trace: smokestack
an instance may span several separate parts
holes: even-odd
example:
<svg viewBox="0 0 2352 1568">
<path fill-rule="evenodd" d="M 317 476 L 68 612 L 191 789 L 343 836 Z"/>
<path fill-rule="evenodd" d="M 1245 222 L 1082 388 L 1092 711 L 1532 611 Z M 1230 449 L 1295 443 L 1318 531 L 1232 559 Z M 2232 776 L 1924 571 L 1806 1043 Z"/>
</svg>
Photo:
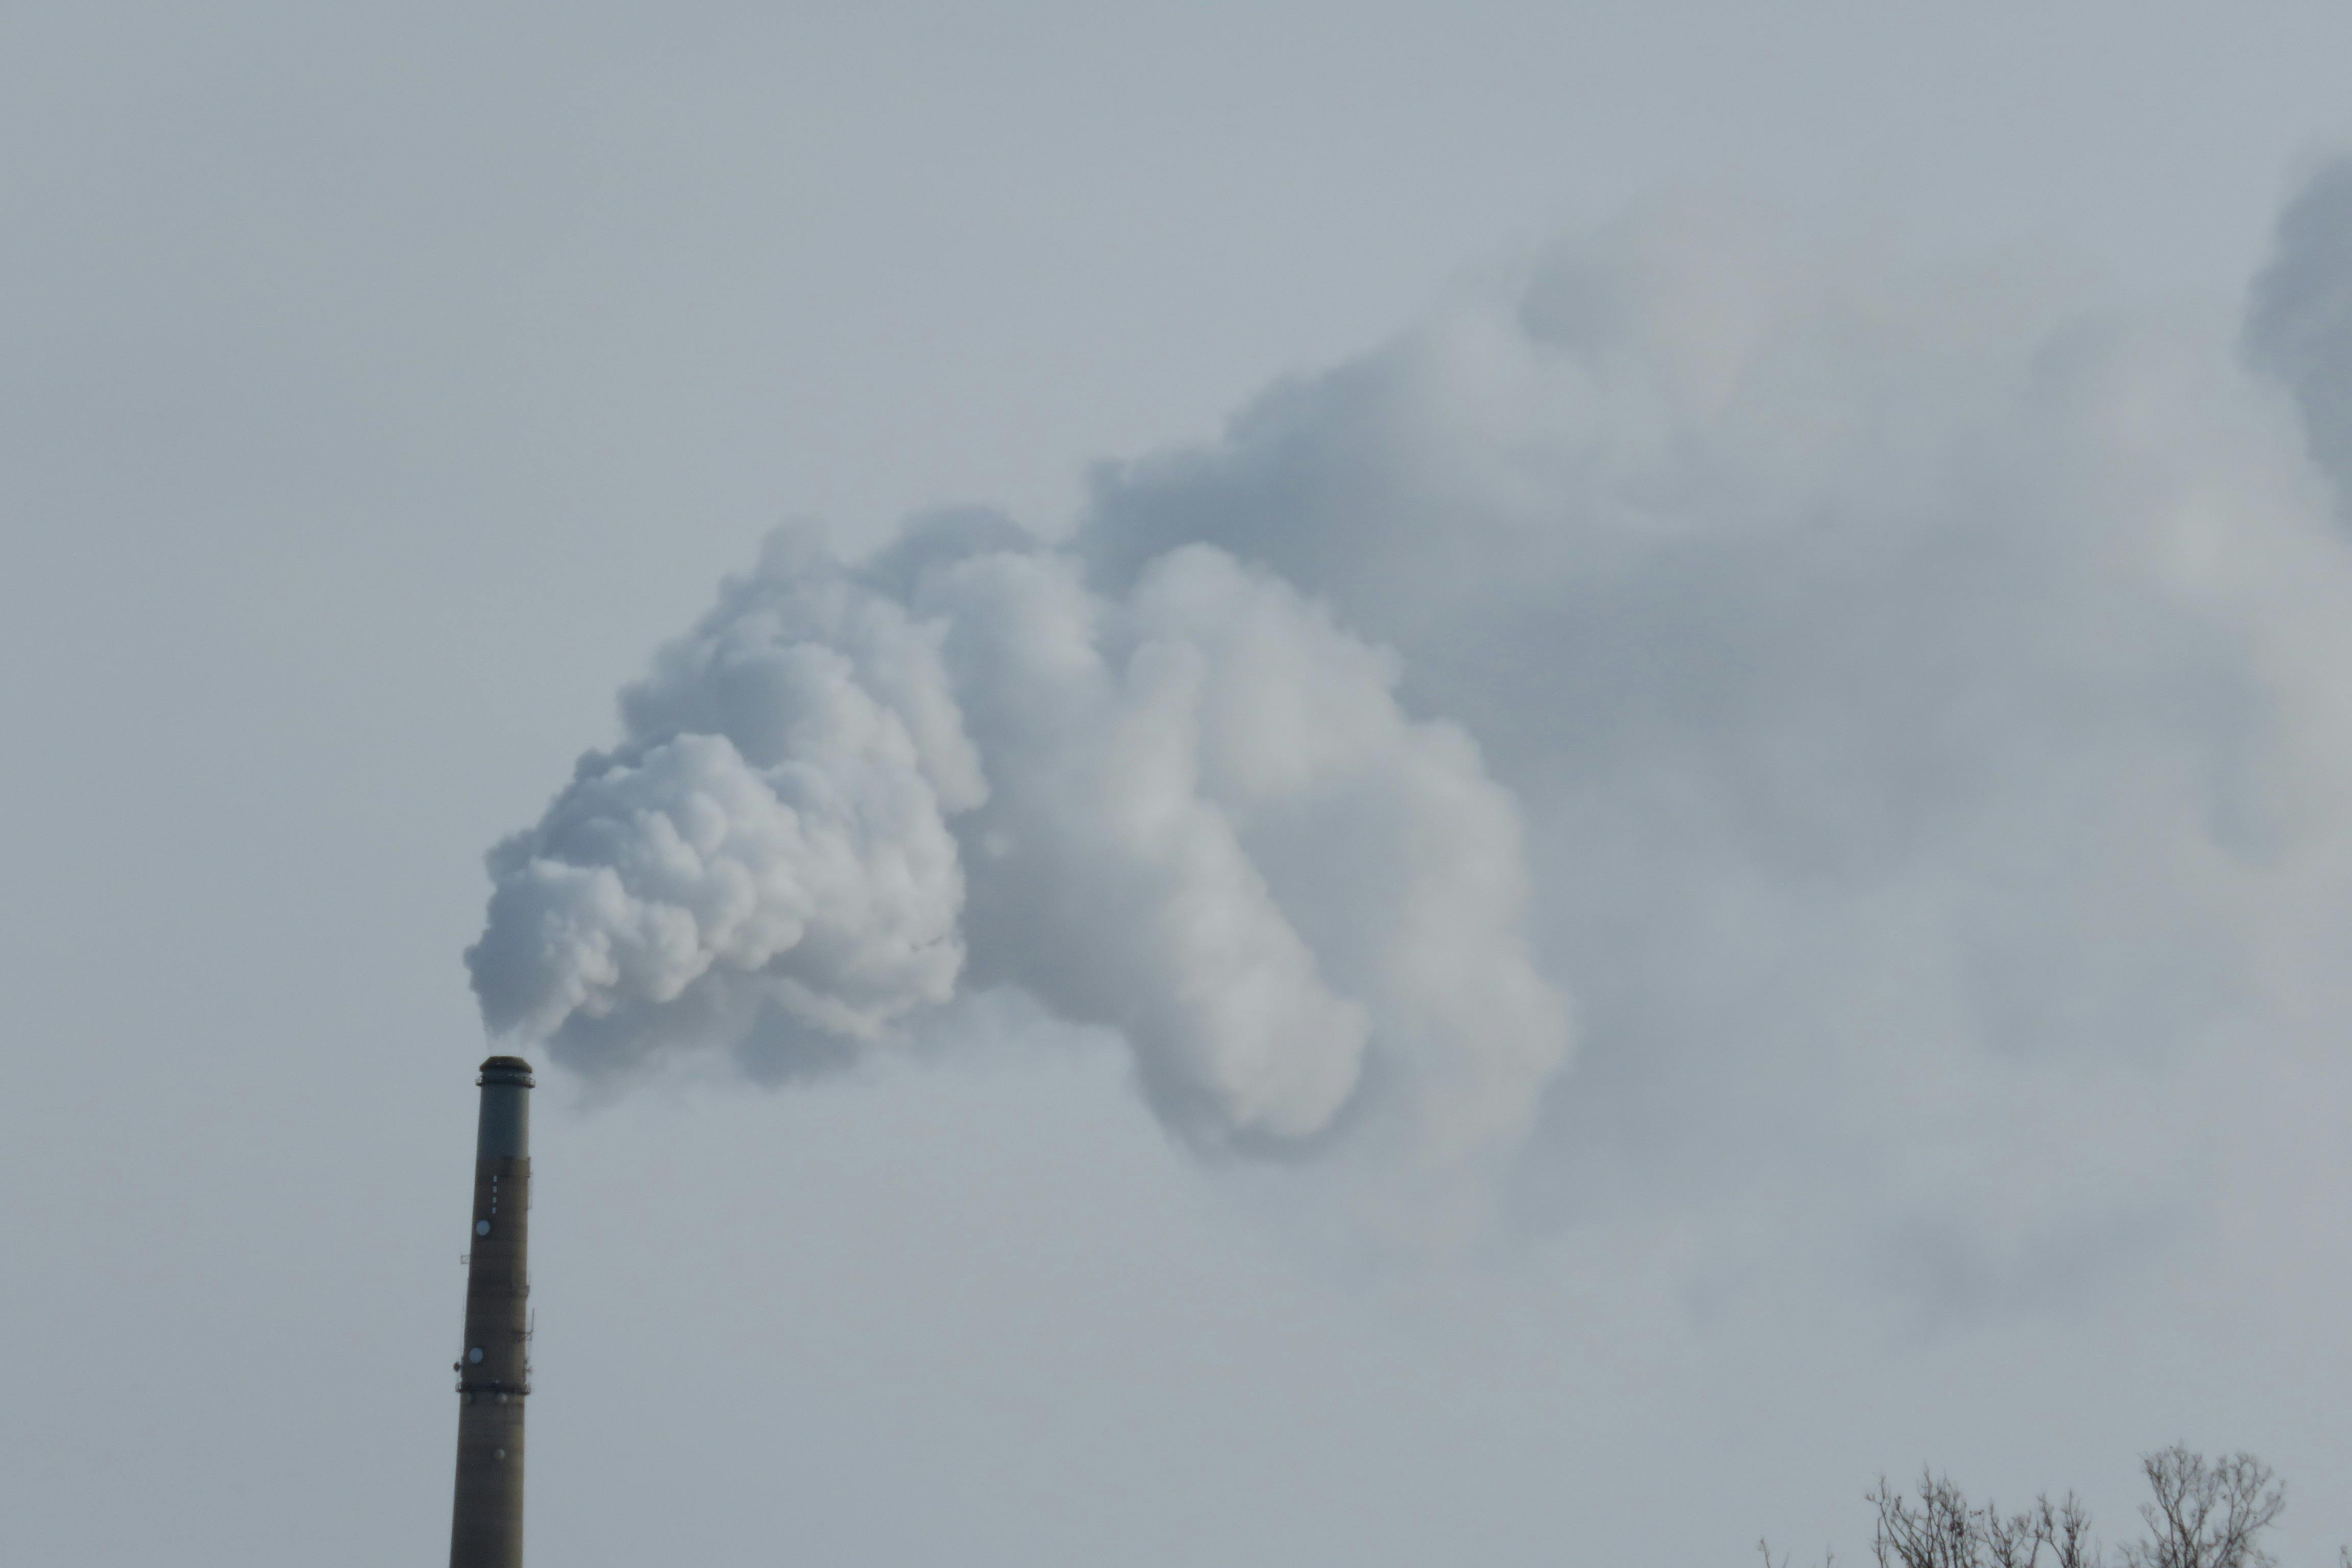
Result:
<svg viewBox="0 0 2352 1568">
<path fill-rule="evenodd" d="M 463 1353 L 456 1365 L 461 1396 L 450 1568 L 520 1568 L 522 1553 L 525 1400 L 530 1392 L 527 1245 L 530 1181 L 528 1094 L 535 1082 L 528 1061 L 499 1055 L 483 1062 L 478 1082 L 481 1089 Z"/>
</svg>

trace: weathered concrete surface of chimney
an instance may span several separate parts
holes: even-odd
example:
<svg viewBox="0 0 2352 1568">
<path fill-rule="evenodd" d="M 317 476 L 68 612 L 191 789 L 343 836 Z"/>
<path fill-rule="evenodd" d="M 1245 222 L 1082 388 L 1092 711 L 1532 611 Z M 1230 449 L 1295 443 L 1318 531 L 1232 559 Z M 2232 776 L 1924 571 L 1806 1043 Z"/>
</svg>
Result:
<svg viewBox="0 0 2352 1568">
<path fill-rule="evenodd" d="M 530 1390 L 527 1241 L 530 1202 L 529 1093 L 534 1082 L 528 1062 L 501 1055 L 483 1062 L 464 1345 L 457 1365 L 460 1407 L 450 1568 L 521 1568 L 524 1506 L 524 1410 Z"/>
</svg>

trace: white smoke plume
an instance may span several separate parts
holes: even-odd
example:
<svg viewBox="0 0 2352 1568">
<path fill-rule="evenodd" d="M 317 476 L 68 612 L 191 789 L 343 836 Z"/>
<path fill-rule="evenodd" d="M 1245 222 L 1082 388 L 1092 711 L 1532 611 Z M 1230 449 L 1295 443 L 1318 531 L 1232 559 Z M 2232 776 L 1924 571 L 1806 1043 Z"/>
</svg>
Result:
<svg viewBox="0 0 2352 1568">
<path fill-rule="evenodd" d="M 913 1008 L 950 995 L 964 957 L 958 924 L 964 879 L 944 814 L 973 806 L 986 792 L 946 690 L 934 633 L 782 536 L 753 576 L 729 584 L 721 605 L 692 636 L 664 651 L 653 677 L 623 695 L 627 737 L 614 752 L 589 753 L 537 827 L 503 842 L 489 857 L 495 888 L 485 937 L 467 955 L 486 1019 L 494 1031 L 553 1039 L 561 1054 L 582 1067 L 618 1067 L 655 1051 L 701 1043 L 781 1042 L 768 1065 L 780 1074 L 819 1064 L 883 1033 Z"/>
<path fill-rule="evenodd" d="M 1773 1247 L 1808 1225 L 1861 1236 L 1879 1270 L 1942 1302 L 2021 1300 L 2227 1195 L 2206 1131 L 2275 1118 L 2280 1083 L 2336 1070 L 2352 1003 L 2352 556 L 2337 484 L 2352 472 L 2352 163 L 2322 170 L 2291 205 L 2244 323 L 2078 305 L 2032 282 L 1809 247 L 1737 214 L 1665 207 L 1549 252 L 1360 361 L 1272 389 L 1212 445 L 1103 469 L 1075 541 L 1051 549 L 982 514 L 935 521 L 862 566 L 787 537 L 625 701 L 625 741 L 589 759 L 540 826 L 496 852 L 490 927 L 471 958 L 487 1019 L 592 1068 L 709 1043 L 771 1074 L 843 1057 L 968 985 L 1018 985 L 1060 1014 L 1121 1030 L 1160 1114 L 1202 1146 L 1303 1149 L 1385 1117 L 1454 1150 L 1531 1127 L 1517 1199 L 1565 1217 L 1669 1213 Z"/>
<path fill-rule="evenodd" d="M 862 571 L 845 567 L 809 533 L 787 531 L 622 701 L 627 738 L 614 751 L 590 754 L 539 826 L 494 851 L 488 930 L 467 957 L 492 1030 L 546 1039 L 564 1062 L 605 1070 L 694 1046 L 730 1048 L 754 1074 L 782 1077 L 842 1060 L 953 994 L 968 960 L 975 981 L 1020 986 L 1066 1017 L 1122 1031 L 1154 1107 L 1198 1145 L 1277 1152 L 1330 1136 L 1345 1117 L 1405 1121 L 1426 1149 L 1459 1152 L 1523 1127 L 1567 1044 L 1564 1005 L 1536 971 L 1521 926 L 1526 897 L 1517 809 L 1457 728 L 1407 719 L 1393 701 L 1394 659 L 1350 637 L 1285 584 L 1206 547 L 1172 551 L 1117 599 L 1087 589 L 1076 559 L 1023 540 L 1010 525 L 971 517 L 937 521 Z"/>
</svg>

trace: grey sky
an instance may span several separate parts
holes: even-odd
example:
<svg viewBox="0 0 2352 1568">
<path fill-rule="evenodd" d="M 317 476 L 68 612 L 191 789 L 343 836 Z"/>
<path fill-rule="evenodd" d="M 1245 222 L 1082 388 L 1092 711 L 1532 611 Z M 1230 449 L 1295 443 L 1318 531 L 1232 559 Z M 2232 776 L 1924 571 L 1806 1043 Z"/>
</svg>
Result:
<svg viewBox="0 0 2352 1568">
<path fill-rule="evenodd" d="M 0 1556 L 107 1563 L 429 1562 L 444 1542 L 476 1016 L 458 952 L 481 930 L 484 846 L 533 818 L 582 750 L 619 737 L 611 700 L 784 514 L 819 514 L 856 550 L 922 505 L 992 502 L 1051 538 L 1076 524 L 1087 464 L 1208 437 L 1276 376 L 1354 362 L 1570 235 L 1667 192 L 1729 193 L 1956 266 L 1988 257 L 2161 331 L 2226 334 L 2292 179 L 2336 137 L 2352 19 L 2338 6 L 1716 6 L 1540 7 L 815 8 L 0 8 L 0 616 L 7 803 L 0 939 L 0 1243 L 11 1417 L 0 1426 Z M 1731 1560 L 1757 1535 L 1858 1546 L 1861 1489 L 1927 1458 L 2001 1494 L 2078 1484 L 2120 1525 L 2134 1450 L 2172 1439 L 2263 1451 L 2296 1484 L 2288 1535 L 2313 1558 L 2352 1532 L 2338 1339 L 2346 1085 L 2311 921 L 2270 914 L 2179 964 L 2132 934 L 2069 952 L 2122 956 L 2095 1001 L 2252 953 L 2292 1049 L 2175 1047 L 2161 1069 L 2038 1058 L 2032 1077 L 1865 1081 L 1850 1108 L 1974 1095 L 1880 1204 L 1872 1140 L 1813 1115 L 1864 1016 L 1791 1005 L 1734 1072 L 1585 1047 L 1503 1201 L 1518 1229 L 1438 1258 L 1365 1238 L 1377 1188 L 1198 1165 L 1154 1125 L 1112 1044 L 999 997 L 969 1005 L 919 1058 L 772 1095 L 687 1081 L 604 1102 L 561 1080 L 541 1091 L 532 1546 L 541 1561 L 1343 1563 Z M 2058 885 L 2161 915 L 2211 906 L 2084 852 Z M 1904 932 L 1859 902 L 1789 936 L 1809 975 L 1847 938 L 1900 958 Z M 1723 922 L 1691 952 L 1769 967 L 1738 889 L 1668 860 Z M 2069 1160 L 2072 1095 L 2195 1148 L 2118 1142 L 2095 1172 Z M 1760 994 L 1727 959 L 1681 1001 L 1680 1041 Z M 2092 772 L 2190 754 L 2158 701 Z M 1316 583 L 1375 637 L 1413 642 L 1333 572 Z M 2010 883 L 1961 882 L 1984 917 L 2047 907 Z M 1624 1114 L 1612 1128 L 1578 1127 L 1577 1073 Z M 1675 589 L 1625 638 L 1706 607 Z M 2197 643 L 2165 668 L 2234 668 Z M 1783 850 L 1811 824 L 1748 824 Z M 2158 1195 L 2146 1216 L 2091 1177 Z M 2265 557 L 2251 605 L 2294 572 Z"/>
</svg>

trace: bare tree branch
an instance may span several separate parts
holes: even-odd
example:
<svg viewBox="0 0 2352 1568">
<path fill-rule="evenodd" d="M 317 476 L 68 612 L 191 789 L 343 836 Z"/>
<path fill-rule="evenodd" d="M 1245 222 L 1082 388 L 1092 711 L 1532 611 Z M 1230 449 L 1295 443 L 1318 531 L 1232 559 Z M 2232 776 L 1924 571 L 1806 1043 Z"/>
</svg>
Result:
<svg viewBox="0 0 2352 1568">
<path fill-rule="evenodd" d="M 2258 1538 L 2284 1511 L 2285 1494 L 2268 1466 L 2244 1452 L 2210 1461 L 2179 1443 L 2144 1457 L 2142 1464 L 2155 1499 L 2141 1509 L 2152 1539 L 2125 1547 L 2122 1560 L 2127 1568 L 2273 1568 L 2277 1560 L 2260 1546 Z"/>
<path fill-rule="evenodd" d="M 1877 1511 L 1872 1546 L 1877 1568 L 2104 1568 L 2105 1555 L 2091 1533 L 2091 1519 L 2074 1493 L 2054 1504 L 2045 1493 L 2025 1510 L 2004 1514 L 1992 1500 L 1975 1507 L 1948 1478 L 1923 1469 L 1915 1502 L 1882 1479 L 1866 1498 Z M 2284 1510 L 2285 1490 L 2268 1466 L 2245 1452 L 2210 1460 L 2178 1443 L 2141 1458 L 2153 1498 L 2141 1510 L 2149 1538 L 2122 1546 L 2115 1568 L 2276 1568 L 2276 1559 L 2263 1549 L 2261 1539 Z M 1786 1553 L 1776 1563 L 1766 1542 L 1758 1542 L 1766 1568 L 1790 1568 Z M 2352 1568 L 2352 1546 L 2340 1552 L 2340 1568 Z"/>
</svg>

